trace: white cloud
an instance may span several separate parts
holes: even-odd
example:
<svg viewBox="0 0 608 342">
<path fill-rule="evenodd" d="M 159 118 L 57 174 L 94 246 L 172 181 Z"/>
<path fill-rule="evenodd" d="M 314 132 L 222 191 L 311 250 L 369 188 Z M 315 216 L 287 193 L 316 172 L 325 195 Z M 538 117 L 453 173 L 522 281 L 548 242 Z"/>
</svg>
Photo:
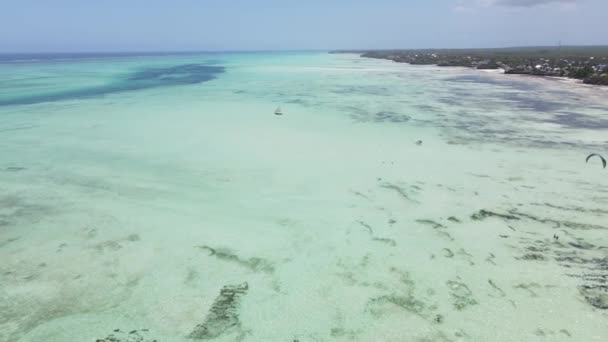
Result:
<svg viewBox="0 0 608 342">
<path fill-rule="evenodd" d="M 458 4 L 452 9 L 456 12 L 464 12 L 462 13 L 470 12 L 474 11 L 474 8 L 467 6 L 463 4 Z"/>
<path fill-rule="evenodd" d="M 492 4 L 510 7 L 533 7 L 543 5 L 555 4 L 558 5 L 575 5 L 577 1 L 575 0 L 492 0 L 490 1 L 483 1 Z"/>
<path fill-rule="evenodd" d="M 585 0 L 459 0 L 453 8 L 454 11 L 459 12 L 473 12 L 479 8 L 495 7 L 512 8 L 529 8 L 545 6 L 550 6 L 562 10 L 568 10 L 575 9 L 577 4 Z"/>
</svg>

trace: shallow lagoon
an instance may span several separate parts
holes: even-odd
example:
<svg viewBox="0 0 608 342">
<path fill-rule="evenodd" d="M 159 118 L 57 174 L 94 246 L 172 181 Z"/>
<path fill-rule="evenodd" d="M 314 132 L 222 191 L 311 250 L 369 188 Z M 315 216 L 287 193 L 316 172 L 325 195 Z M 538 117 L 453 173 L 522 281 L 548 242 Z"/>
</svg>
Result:
<svg viewBox="0 0 608 342">
<path fill-rule="evenodd" d="M 608 183 L 599 161 L 583 162 L 589 152 L 606 152 L 608 112 L 607 90 L 552 80 L 502 75 L 457 68 L 420 67 L 343 55 L 312 53 L 265 54 L 235 54 L 123 56 L 0 63 L 0 326 L 0 341 L 186 341 L 191 339 L 226 341 L 589 341 L 607 338 Z M 272 115 L 279 104 L 286 115 Z"/>
</svg>

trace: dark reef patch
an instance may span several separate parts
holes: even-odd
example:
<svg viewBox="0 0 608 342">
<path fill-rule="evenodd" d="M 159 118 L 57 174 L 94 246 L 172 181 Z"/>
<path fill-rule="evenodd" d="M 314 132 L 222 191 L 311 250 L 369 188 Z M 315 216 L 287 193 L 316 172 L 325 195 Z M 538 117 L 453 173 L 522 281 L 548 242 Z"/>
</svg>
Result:
<svg viewBox="0 0 608 342">
<path fill-rule="evenodd" d="M 541 121 L 558 124 L 565 128 L 576 129 L 608 129 L 608 120 L 600 118 L 573 112 L 563 112 L 553 115 L 551 118 L 543 120 L 537 120 Z"/>
<path fill-rule="evenodd" d="M 441 111 L 437 108 L 433 106 L 425 104 L 415 104 L 414 107 L 423 111 L 435 113 L 439 112 Z"/>
<path fill-rule="evenodd" d="M 350 116 L 354 121 L 362 123 L 404 123 L 410 121 L 411 117 L 408 115 L 386 110 L 373 113 L 374 112 L 369 112 L 361 108 L 350 107 L 346 107 L 345 110 L 351 113 Z"/>
<path fill-rule="evenodd" d="M 357 86 L 351 85 L 349 86 L 339 86 L 332 90 L 331 91 L 332 93 L 344 95 L 356 95 L 360 94 L 369 95 L 383 96 L 387 96 L 391 94 L 391 89 L 386 87 L 380 86 L 374 86 L 370 85 L 364 86 Z"/>
<path fill-rule="evenodd" d="M 27 105 L 41 103 L 97 97 L 119 93 L 163 87 L 197 84 L 213 80 L 220 74 L 224 72 L 226 68 L 219 66 L 213 66 L 198 64 L 186 64 L 166 67 L 150 67 L 142 69 L 126 75 L 108 84 L 101 86 L 87 88 L 67 90 L 53 93 L 41 93 L 5 99 L 0 99 L 0 106 L 21 105 Z"/>
<path fill-rule="evenodd" d="M 510 92 L 506 92 L 501 94 L 501 98 L 504 100 L 511 101 L 517 108 L 527 110 L 544 113 L 567 109 L 569 105 L 565 103 L 547 100 L 546 100 L 534 95 L 536 93 Z"/>
<path fill-rule="evenodd" d="M 505 79 L 499 79 L 491 77 L 480 75 L 467 75 L 463 76 L 456 76 L 445 79 L 450 82 L 459 83 L 465 83 L 472 84 L 470 83 L 487 84 L 501 86 L 508 88 L 515 89 L 521 91 L 532 91 L 537 90 L 534 84 L 527 82 L 522 82 L 513 80 Z"/>
<path fill-rule="evenodd" d="M 457 107 L 461 107 L 465 105 L 463 101 L 458 100 L 457 98 L 447 97 L 442 97 L 444 98 L 440 98 L 436 99 L 437 102 L 445 104 L 451 106 Z"/>
</svg>

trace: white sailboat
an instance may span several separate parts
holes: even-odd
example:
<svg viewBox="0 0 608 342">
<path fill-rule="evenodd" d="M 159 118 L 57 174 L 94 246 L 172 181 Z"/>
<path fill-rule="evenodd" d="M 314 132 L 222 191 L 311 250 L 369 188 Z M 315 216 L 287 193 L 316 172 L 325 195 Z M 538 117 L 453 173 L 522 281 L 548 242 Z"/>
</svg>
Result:
<svg viewBox="0 0 608 342">
<path fill-rule="evenodd" d="M 275 115 L 283 115 L 282 108 L 279 106 L 275 111 Z"/>
</svg>

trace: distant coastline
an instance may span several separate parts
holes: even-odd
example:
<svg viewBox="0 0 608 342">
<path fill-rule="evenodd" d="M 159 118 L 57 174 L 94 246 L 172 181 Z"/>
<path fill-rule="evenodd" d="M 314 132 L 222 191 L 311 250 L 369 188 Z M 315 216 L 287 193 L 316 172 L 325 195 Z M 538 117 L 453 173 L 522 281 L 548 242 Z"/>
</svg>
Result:
<svg viewBox="0 0 608 342">
<path fill-rule="evenodd" d="M 567 46 L 563 47 L 533 47 L 511 48 L 481 49 L 436 49 L 414 50 L 367 50 L 333 51 L 329 53 L 356 53 L 365 58 L 385 59 L 400 63 L 406 63 L 416 65 L 430 65 L 468 67 L 483 70 L 492 70 L 503 69 L 505 74 L 518 74 L 535 76 L 568 78 L 580 80 L 586 84 L 608 86 L 608 46 Z"/>
</svg>

